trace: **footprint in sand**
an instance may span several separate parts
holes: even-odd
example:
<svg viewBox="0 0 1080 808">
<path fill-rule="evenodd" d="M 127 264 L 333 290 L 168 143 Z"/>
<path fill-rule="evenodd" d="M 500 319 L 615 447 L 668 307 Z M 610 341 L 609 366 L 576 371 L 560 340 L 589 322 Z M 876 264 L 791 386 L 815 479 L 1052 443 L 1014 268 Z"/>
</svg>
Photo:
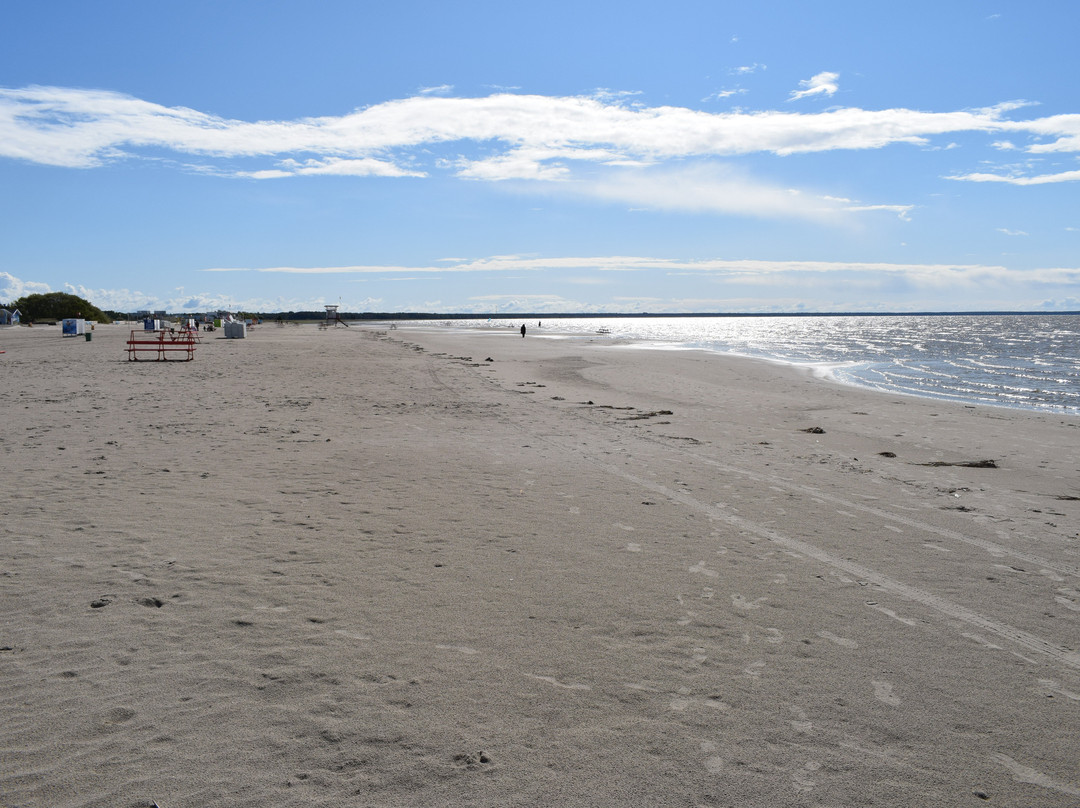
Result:
<svg viewBox="0 0 1080 808">
<path fill-rule="evenodd" d="M 571 690 L 592 690 L 589 685 L 578 683 L 564 683 L 551 676 L 545 676 L 530 674 L 525 674 L 526 676 L 552 685 L 559 688 Z"/>
<path fill-rule="evenodd" d="M 373 638 L 369 636 L 360 634 L 339 628 L 335 633 L 348 638 L 363 641 L 369 641 Z"/>
<path fill-rule="evenodd" d="M 1080 789 L 1069 784 L 1055 780 L 1044 773 L 1023 764 L 1003 754 L 997 753 L 991 756 L 1012 772 L 1014 780 L 1018 782 L 1032 784 L 1073 797 L 1080 797 Z"/>
<path fill-rule="evenodd" d="M 813 789 L 817 784 L 815 780 L 811 779 L 810 775 L 821 769 L 821 764 L 814 761 L 809 761 L 792 775 L 793 784 L 796 790 L 802 792 L 807 792 Z"/>
<path fill-rule="evenodd" d="M 703 707 L 707 707 L 722 712 L 727 712 L 731 706 L 715 695 L 709 696 L 702 699 L 692 697 L 688 688 L 680 688 L 677 696 L 669 702 L 669 707 L 672 711 L 683 712 L 691 708 L 696 711 Z"/>
<path fill-rule="evenodd" d="M 1040 687 L 1052 694 L 1059 694 L 1072 701 L 1080 702 L 1080 693 L 1073 692 L 1065 689 L 1061 682 L 1051 679 L 1040 679 L 1038 682 Z"/>
<path fill-rule="evenodd" d="M 760 660 L 752 663 L 743 670 L 744 675 L 755 677 L 760 677 L 763 670 L 766 665 L 766 661 Z"/>
<path fill-rule="evenodd" d="M 820 631 L 816 634 L 822 638 L 826 639 L 842 647 L 850 649 L 858 649 L 858 643 L 854 640 L 841 637 L 827 631 Z"/>
<path fill-rule="evenodd" d="M 1070 610 L 1080 612 L 1080 592 L 1074 589 L 1064 588 L 1058 588 L 1056 592 L 1061 593 L 1054 598 L 1055 602 Z"/>
<path fill-rule="evenodd" d="M 103 723 L 108 724 L 115 724 L 126 723 L 135 717 L 136 713 L 134 709 L 123 707 L 117 707 L 108 711 L 103 718 Z"/>
<path fill-rule="evenodd" d="M 867 605 L 906 625 L 911 626 L 917 625 L 916 621 L 911 619 L 902 617 L 892 610 L 873 602 L 868 601 Z"/>
<path fill-rule="evenodd" d="M 893 692 L 894 686 L 890 683 L 877 680 L 872 681 L 875 698 L 882 702 L 891 706 L 900 706 L 901 700 Z"/>
<path fill-rule="evenodd" d="M 961 636 L 965 637 L 986 648 L 993 650 L 1002 650 L 1002 647 L 994 643 L 988 639 L 980 635 L 970 632 L 961 632 Z"/>
<path fill-rule="evenodd" d="M 691 692 L 689 688 L 685 687 L 681 687 L 675 692 L 679 695 L 668 703 L 671 710 L 681 712 L 689 708 L 693 702 L 693 699 L 689 698 Z"/>
<path fill-rule="evenodd" d="M 732 603 L 735 608 L 742 610 L 752 610 L 761 608 L 761 603 L 768 599 L 764 597 L 760 597 L 751 601 L 740 594 L 732 596 Z"/>
<path fill-rule="evenodd" d="M 625 548 L 628 552 L 641 553 L 642 549 L 641 545 L 637 543 L 628 543 Z"/>
<path fill-rule="evenodd" d="M 703 741 L 700 747 L 702 752 L 708 756 L 704 762 L 705 769 L 711 774 L 718 774 L 722 771 L 724 763 L 722 758 L 715 754 L 718 750 L 717 744 L 707 741 Z"/>
<path fill-rule="evenodd" d="M 789 710 L 795 718 L 789 720 L 789 722 L 795 732 L 801 734 L 808 734 L 812 732 L 813 724 L 808 718 L 804 710 L 796 706 L 790 705 Z"/>
<path fill-rule="evenodd" d="M 692 574 L 701 574 L 710 577 L 718 577 L 719 573 L 715 570 L 710 569 L 705 566 L 705 562 L 703 560 L 698 562 L 696 565 L 689 567 L 689 572 Z"/>
</svg>

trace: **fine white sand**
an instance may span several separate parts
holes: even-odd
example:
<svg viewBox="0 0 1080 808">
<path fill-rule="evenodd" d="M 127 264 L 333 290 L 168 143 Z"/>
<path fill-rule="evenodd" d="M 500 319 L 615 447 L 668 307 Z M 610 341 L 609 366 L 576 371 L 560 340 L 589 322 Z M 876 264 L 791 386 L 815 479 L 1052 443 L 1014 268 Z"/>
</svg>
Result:
<svg viewBox="0 0 1080 808">
<path fill-rule="evenodd" d="M 535 335 L 261 325 L 239 341 L 206 333 L 191 362 L 127 362 L 123 326 L 98 326 L 91 341 L 61 338 L 58 328 L 0 328 L 0 539 L 0 806 L 779 806 L 1078 806 L 1080 792 L 1080 419 L 935 402 L 842 387 L 784 367 L 699 353 L 634 350 L 601 339 L 554 340 Z M 953 465 L 987 460 L 997 468 Z"/>
</svg>

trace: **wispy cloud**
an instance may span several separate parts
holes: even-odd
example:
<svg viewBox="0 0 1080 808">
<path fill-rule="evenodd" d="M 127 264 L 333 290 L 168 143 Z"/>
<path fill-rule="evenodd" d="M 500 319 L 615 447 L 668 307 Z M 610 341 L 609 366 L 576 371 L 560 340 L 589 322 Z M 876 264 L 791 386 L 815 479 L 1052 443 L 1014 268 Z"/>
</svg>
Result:
<svg viewBox="0 0 1080 808">
<path fill-rule="evenodd" d="M 823 96 L 830 97 L 838 91 L 839 74 L 834 72 L 822 72 L 809 79 L 799 81 L 800 90 L 791 92 L 790 100 L 796 100 L 813 96 Z"/>
<path fill-rule="evenodd" d="M 709 213 L 771 219 L 795 218 L 824 223 L 836 221 L 847 214 L 874 211 L 889 211 L 907 220 L 914 205 L 863 205 L 848 200 L 767 183 L 756 179 L 730 165 L 695 165 L 674 168 L 666 167 L 631 171 L 611 170 L 586 182 L 576 182 L 565 188 L 565 192 L 623 204 L 639 209 Z"/>
<path fill-rule="evenodd" d="M 726 89 L 717 91 L 707 96 L 703 99 L 703 102 L 722 100 L 747 93 L 746 88 L 739 88 L 737 89 Z"/>
<path fill-rule="evenodd" d="M 127 159 L 162 159 L 162 153 L 176 155 L 170 162 L 192 171 L 259 180 L 318 175 L 419 178 L 439 173 L 480 181 L 586 182 L 582 167 L 652 168 L 757 154 L 792 155 L 832 151 L 880 149 L 899 143 L 932 148 L 934 138 L 965 133 L 992 133 L 997 144 L 1012 143 L 1000 137 L 1029 136 L 1028 154 L 1080 152 L 1080 114 L 1012 121 L 1005 116 L 1029 104 L 1011 101 L 988 108 L 942 112 L 891 109 L 840 108 L 817 113 L 764 110 L 713 113 L 685 107 L 643 105 L 632 94 L 605 90 L 589 96 L 545 96 L 502 93 L 476 98 L 441 97 L 432 93 L 378 104 L 343 115 L 279 121 L 240 121 L 181 107 L 168 107 L 115 92 L 54 87 L 0 88 L 0 157 L 87 170 Z M 949 179 L 1031 185 L 1080 180 L 1080 171 L 1034 176 L 960 171 Z M 808 79 L 792 98 L 835 93 L 838 74 L 825 72 Z M 724 210 L 723 189 L 711 178 L 712 190 L 695 190 L 686 207 Z M 628 201 L 634 198 L 633 181 L 608 177 L 586 192 L 598 197 L 611 197 L 621 183 Z M 849 210 L 882 210 L 876 202 Z M 781 209 L 807 211 L 805 205 L 781 205 Z"/>
<path fill-rule="evenodd" d="M 384 282 L 424 280 L 417 289 L 431 290 L 431 281 L 457 273 L 475 273 L 482 282 L 497 277 L 501 287 L 520 285 L 519 291 L 393 306 L 399 311 L 490 311 L 496 303 L 499 311 L 625 311 L 637 308 L 653 312 L 722 311 L 760 311 L 925 310 L 927 299 L 976 301 L 989 308 L 1044 309 L 1078 308 L 1064 303 L 1080 282 L 1080 267 L 1052 267 L 1023 270 L 998 265 L 709 259 L 693 260 L 621 255 L 547 257 L 524 255 L 504 255 L 475 259 L 452 259 L 437 266 L 368 265 L 307 267 L 242 267 L 210 269 L 205 272 L 295 275 L 293 295 L 239 298 L 218 292 L 190 292 L 181 287 L 159 296 L 132 289 L 90 288 L 65 282 L 64 289 L 85 298 L 101 308 L 122 311 L 164 309 L 173 312 L 217 310 L 278 311 L 318 310 L 328 301 L 307 291 L 319 275 L 351 276 L 358 289 L 373 290 L 366 296 L 342 301 L 349 311 L 378 310 L 385 304 L 378 290 Z M 621 293 L 600 303 L 573 300 L 546 291 L 554 281 L 579 287 L 608 285 Z M 0 271 L 0 304 L 33 292 L 52 292 L 48 285 L 26 281 Z M 913 293 L 906 304 L 881 305 L 879 292 L 900 289 Z M 438 288 L 446 290 L 474 288 L 448 283 Z M 654 295 L 659 281 L 666 291 L 662 298 Z M 792 293 L 796 289 L 815 292 L 811 297 Z"/>
<path fill-rule="evenodd" d="M 637 256 L 581 256 L 551 257 L 506 255 L 478 259 L 458 260 L 438 266 L 363 265 L 328 267 L 242 267 L 206 269 L 205 272 L 281 273 L 307 275 L 329 274 L 466 273 L 553 272 L 660 272 L 668 276 L 686 275 L 761 279 L 775 275 L 802 276 L 841 274 L 861 274 L 873 276 L 904 276 L 909 282 L 932 287 L 956 283 L 972 284 L 988 281 L 1034 284 L 1080 284 L 1080 268 L 1051 268 L 1024 270 L 998 265 L 970 264 L 917 264 L 873 262 L 784 261 L 717 259 L 688 260 Z"/>
<path fill-rule="evenodd" d="M 164 310 L 171 313 L 216 311 L 221 310 L 235 311 L 239 310 L 263 312 L 320 310 L 328 301 L 321 296 L 269 297 L 246 297 L 242 299 L 217 292 L 188 292 L 181 287 L 163 295 L 152 294 L 137 290 L 125 289 L 90 288 L 83 285 L 64 283 L 64 290 L 88 300 L 103 310 L 126 312 L 149 310 Z M 356 310 L 379 305 L 382 301 L 378 298 L 369 297 L 352 303 Z"/>
<path fill-rule="evenodd" d="M 869 205 L 857 204 L 853 204 L 848 206 L 845 210 L 849 212 L 869 212 L 880 211 L 894 214 L 900 219 L 904 221 L 911 221 L 911 213 L 917 207 L 914 205 L 899 205 L 877 204 Z"/>
<path fill-rule="evenodd" d="M 846 108 L 812 114 L 770 111 L 710 113 L 683 107 L 650 107 L 628 103 L 623 96 L 565 97 L 501 94 L 478 98 L 417 97 L 374 105 L 343 116 L 249 122 L 227 119 L 181 107 L 166 107 L 117 93 L 49 87 L 33 87 L 21 90 L 0 90 L 0 155 L 51 165 L 87 168 L 153 148 L 185 154 L 235 158 L 275 156 L 302 164 L 308 158 L 391 159 L 393 154 L 435 144 L 465 141 L 501 144 L 505 150 L 540 149 L 553 156 L 573 149 L 577 158 L 596 151 L 603 157 L 613 151 L 629 157 L 678 158 L 703 155 L 724 156 L 768 152 L 779 155 L 840 149 L 870 149 L 897 143 L 924 143 L 931 137 L 947 133 L 1020 131 L 1060 137 L 1055 143 L 1031 146 L 1031 151 L 1080 149 L 1080 115 L 1013 122 L 1001 117 L 1018 106 L 1008 103 L 987 109 L 937 113 L 901 109 L 869 110 Z"/>
<path fill-rule="evenodd" d="M 298 176 L 334 175 L 341 176 L 424 177 L 427 173 L 420 171 L 412 171 L 388 161 L 371 158 L 348 159 L 344 158 L 325 158 L 300 161 L 292 159 L 286 159 L 279 162 L 276 168 L 253 171 L 236 171 L 235 175 L 257 179 L 267 179 Z"/>
<path fill-rule="evenodd" d="M 990 182 L 1003 183 L 1021 186 L 1030 186 L 1066 182 L 1080 181 L 1080 170 L 1073 170 L 1052 174 L 1025 176 L 1013 174 L 1004 175 L 977 172 L 968 174 L 948 176 L 947 179 L 972 182 Z"/>
</svg>

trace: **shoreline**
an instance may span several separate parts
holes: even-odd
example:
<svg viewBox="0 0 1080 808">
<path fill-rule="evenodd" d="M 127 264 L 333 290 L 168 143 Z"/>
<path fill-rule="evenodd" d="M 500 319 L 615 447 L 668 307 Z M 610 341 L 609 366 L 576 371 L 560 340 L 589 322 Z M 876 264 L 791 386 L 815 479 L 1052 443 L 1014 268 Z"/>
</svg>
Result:
<svg viewBox="0 0 1080 808">
<path fill-rule="evenodd" d="M 7 551 L 0 574 L 0 699 L 5 715 L 0 791 L 18 805 L 318 804 L 532 806 L 871 804 L 918 806 L 978 801 L 1059 808 L 1076 802 L 1080 727 L 1080 483 L 1074 418 L 1005 408 L 967 406 L 834 384 L 793 369 L 704 352 L 613 351 L 583 342 L 374 327 L 339 329 L 263 324 L 238 341 L 205 334 L 192 363 L 125 362 L 125 327 L 98 326 L 90 343 L 41 331 L 0 332 L 2 443 L 8 486 L 0 529 Z"/>
<path fill-rule="evenodd" d="M 825 380 L 835 384 L 892 395 L 899 395 L 934 401 L 1023 411 L 1080 418 L 1080 407 L 1057 404 L 1002 403 L 973 395 L 967 396 L 947 391 L 936 392 L 916 391 L 874 383 L 857 377 L 846 377 L 840 372 L 845 368 L 857 368 L 874 364 L 870 360 L 858 361 L 791 359 L 768 355 L 757 355 L 738 351 L 703 347 L 684 342 L 659 340 L 629 335 L 614 335 L 614 340 L 602 343 L 614 348 L 667 351 L 696 351 L 712 355 L 757 361 L 808 371 Z M 406 320 L 401 327 L 406 331 L 446 329 L 451 332 L 493 336 L 510 332 L 517 333 L 516 327 L 510 324 L 503 326 L 492 326 L 488 329 L 444 325 L 422 326 Z M 563 330 L 556 328 L 552 334 L 550 329 L 529 331 L 530 338 L 580 340 L 599 342 L 594 336 L 586 332 Z M 385 325 L 356 321 L 360 327 L 379 328 Z M 974 316 L 993 313 L 970 313 Z M 878 316 L 874 315 L 845 315 L 850 316 Z"/>
</svg>

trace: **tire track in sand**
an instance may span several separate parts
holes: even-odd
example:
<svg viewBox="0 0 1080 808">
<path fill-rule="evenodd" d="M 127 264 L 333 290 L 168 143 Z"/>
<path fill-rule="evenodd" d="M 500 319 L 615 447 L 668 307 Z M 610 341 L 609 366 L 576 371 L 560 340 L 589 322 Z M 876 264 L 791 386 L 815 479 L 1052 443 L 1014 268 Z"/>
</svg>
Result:
<svg viewBox="0 0 1080 808">
<path fill-rule="evenodd" d="M 1025 631 L 986 617 L 972 610 L 917 587 L 901 582 L 875 570 L 834 555 L 808 542 L 785 535 L 712 505 L 700 501 L 686 493 L 640 477 L 603 461 L 590 457 L 592 461 L 614 475 L 647 490 L 702 512 L 714 519 L 751 533 L 785 548 L 804 555 L 853 576 L 873 583 L 888 592 L 989 632 L 1031 650 L 1048 656 L 1072 668 L 1080 670 L 1080 653 L 1061 646 Z M 581 447 L 574 447 L 580 453 Z"/>
<path fill-rule="evenodd" d="M 668 498 L 705 514 L 711 518 L 748 532 L 860 579 L 873 583 L 885 591 L 990 633 L 1035 652 L 1049 657 L 1071 668 L 1080 670 L 1080 653 L 979 613 L 915 586 L 901 582 L 875 570 L 842 558 L 805 541 L 791 537 L 659 483 L 641 477 L 617 467 L 581 443 L 570 443 L 566 436 L 537 430 L 538 423 L 531 418 L 521 425 L 525 431 L 563 451 L 583 459 L 607 472 L 643 489 Z M 716 468 L 748 478 L 780 485 L 803 494 L 816 497 L 947 538 L 981 547 L 995 554 L 1012 555 L 1066 574 L 1080 575 L 1080 570 L 1003 547 L 879 509 L 848 501 L 811 487 L 737 468 L 685 451 L 679 453 L 687 454 Z M 449 392 L 455 387 L 433 374 L 442 387 Z M 489 377 L 485 382 L 506 391 L 500 382 Z M 512 409 L 503 416 L 516 421 L 518 410 Z M 661 443 L 644 436 L 634 436 L 650 442 Z M 557 417 L 566 417 L 567 411 L 560 410 Z M 660 444 L 670 451 L 672 446 Z"/>
</svg>

